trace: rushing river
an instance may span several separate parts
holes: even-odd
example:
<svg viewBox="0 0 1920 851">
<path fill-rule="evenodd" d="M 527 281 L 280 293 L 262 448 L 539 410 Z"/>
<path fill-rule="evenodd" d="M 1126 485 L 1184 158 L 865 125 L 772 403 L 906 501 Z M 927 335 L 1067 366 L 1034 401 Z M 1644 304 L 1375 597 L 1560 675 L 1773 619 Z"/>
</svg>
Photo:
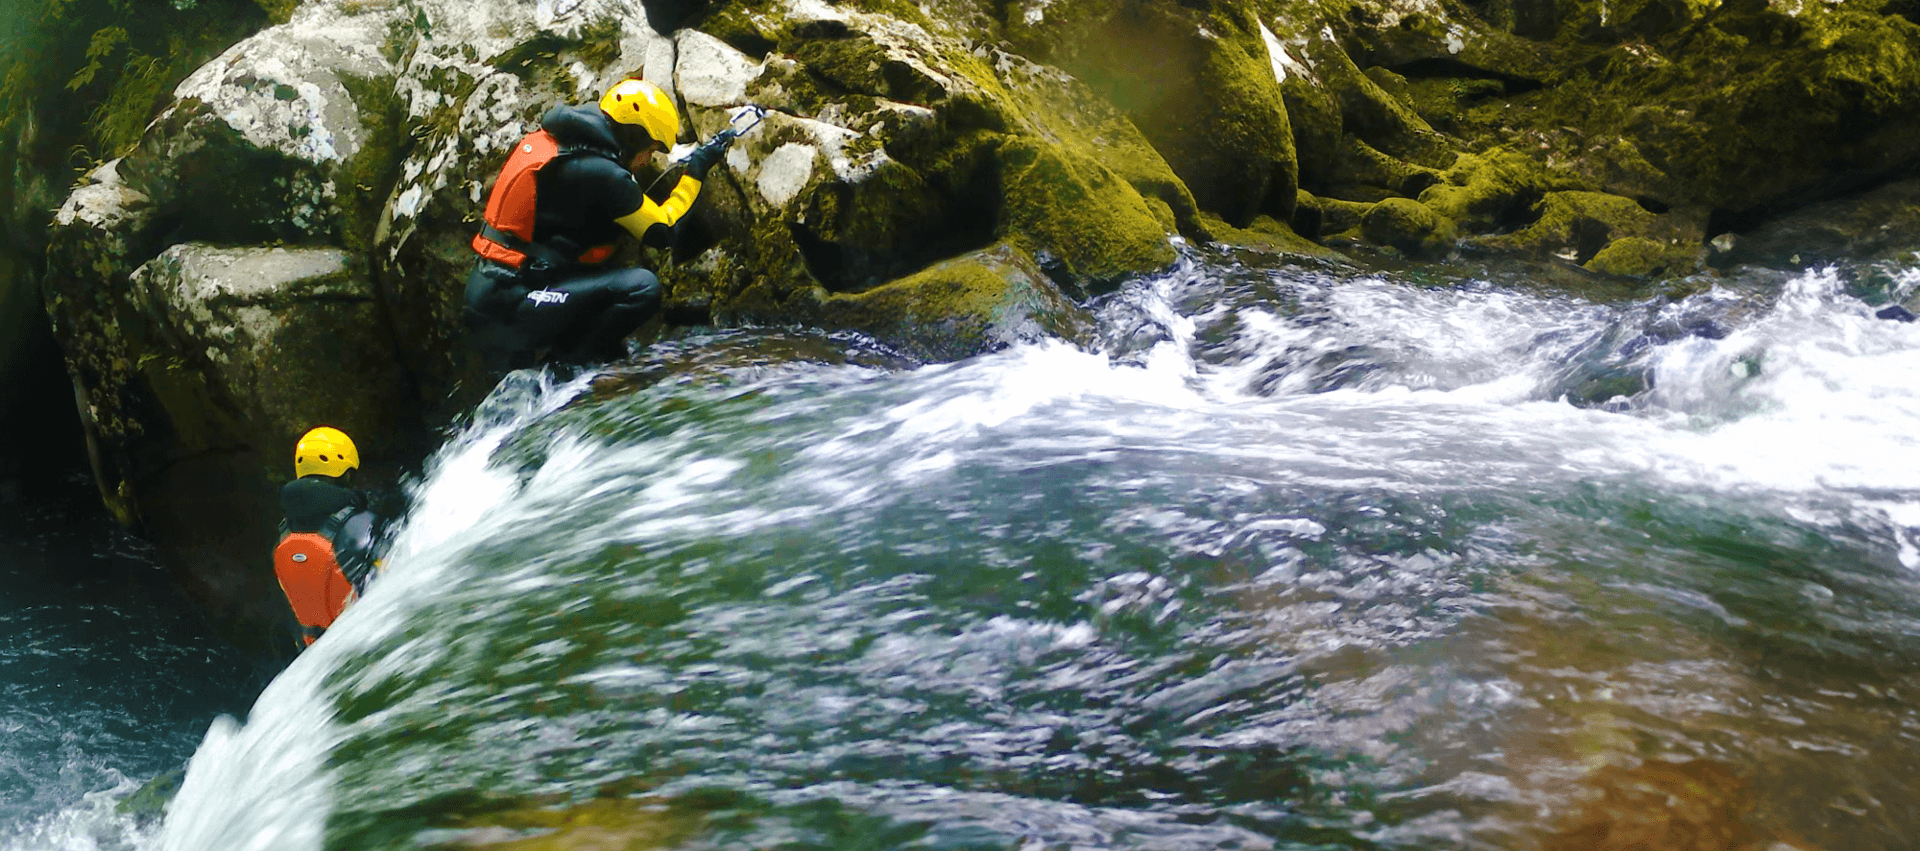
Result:
<svg viewBox="0 0 1920 851">
<path fill-rule="evenodd" d="M 1102 345 L 1031 344 L 954 364 L 905 370 L 851 340 L 737 333 L 660 344 L 636 366 L 563 383 L 513 376 L 430 464 L 381 579 L 363 602 L 271 684 L 242 723 L 221 718 L 206 734 L 163 826 L 138 847 L 171 851 L 430 848 L 1149 849 L 1912 849 L 1920 837 L 1920 325 L 1877 320 L 1869 303 L 1920 281 L 1907 271 L 1739 278 L 1685 299 L 1602 303 L 1482 281 L 1432 285 L 1203 256 L 1102 300 Z"/>
</svg>

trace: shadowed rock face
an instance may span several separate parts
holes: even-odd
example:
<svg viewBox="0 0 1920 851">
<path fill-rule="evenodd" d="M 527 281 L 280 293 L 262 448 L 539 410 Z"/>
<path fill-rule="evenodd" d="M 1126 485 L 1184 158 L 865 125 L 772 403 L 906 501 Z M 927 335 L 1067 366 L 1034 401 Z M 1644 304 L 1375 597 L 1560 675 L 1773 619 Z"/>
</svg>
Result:
<svg viewBox="0 0 1920 851">
<path fill-rule="evenodd" d="M 1698 273 L 1708 238 L 1837 191 L 1883 182 L 1915 159 L 1920 28 L 1867 2 L 1786 6 L 1685 0 L 1437 3 L 1396 0 L 862 1 L 734 0 L 455 3 L 448 0 L 311 0 L 193 73 L 127 154 L 94 167 L 63 201 L 49 237 L 46 305 L 71 370 L 103 495 L 122 520 L 237 571 L 258 561 L 287 444 L 312 423 L 348 426 L 371 463 L 405 464 L 488 385 L 461 340 L 460 302 L 475 219 L 505 154 L 554 103 L 588 101 L 613 82 L 635 73 L 664 84 L 682 110 L 682 149 L 724 128 L 743 103 L 769 107 L 767 119 L 730 151 L 668 248 L 628 250 L 621 262 L 648 263 L 667 283 L 667 317 L 682 325 L 788 325 L 863 332 L 921 360 L 955 359 L 1042 334 L 1078 338 L 1086 327 L 1079 300 L 1175 260 L 1170 238 L 1255 240 L 1291 251 L 1338 249 L 1443 260 L 1455 251 L 1571 263 L 1618 276 Z M 216 608 L 247 609 L 259 588 L 214 575 L 203 583 Z"/>
</svg>

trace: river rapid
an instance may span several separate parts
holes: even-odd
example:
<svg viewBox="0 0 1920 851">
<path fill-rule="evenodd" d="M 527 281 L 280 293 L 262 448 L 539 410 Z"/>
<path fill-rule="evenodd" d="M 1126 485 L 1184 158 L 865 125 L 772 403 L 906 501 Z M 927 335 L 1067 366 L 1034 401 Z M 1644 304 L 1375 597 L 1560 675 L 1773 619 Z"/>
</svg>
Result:
<svg viewBox="0 0 1920 851">
<path fill-rule="evenodd" d="M 1874 319 L 1874 305 L 1920 284 L 1920 272 L 1881 268 L 1742 275 L 1686 299 L 1594 300 L 1503 280 L 1422 281 L 1193 251 L 1177 269 L 1101 299 L 1099 346 L 1033 343 L 953 364 L 908 369 L 856 339 L 739 331 L 657 344 L 635 364 L 569 380 L 517 373 L 442 448 L 417 486 L 384 575 L 360 604 L 268 686 L 243 722 L 221 717 L 208 729 L 163 824 L 128 844 L 167 851 L 474 848 L 1167 849 L 1911 849 L 1920 834 L 1920 325 Z"/>
</svg>

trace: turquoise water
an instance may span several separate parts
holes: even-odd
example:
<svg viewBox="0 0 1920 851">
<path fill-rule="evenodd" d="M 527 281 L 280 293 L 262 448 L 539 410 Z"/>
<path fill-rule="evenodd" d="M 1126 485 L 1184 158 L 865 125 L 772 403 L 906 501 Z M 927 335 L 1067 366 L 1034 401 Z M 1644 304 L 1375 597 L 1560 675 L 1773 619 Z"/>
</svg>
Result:
<svg viewBox="0 0 1920 851">
<path fill-rule="evenodd" d="M 1910 848 L 1918 835 L 1920 640 L 1920 327 L 1872 319 L 1869 303 L 1913 285 L 1905 270 L 1739 279 L 1687 300 L 1604 303 L 1473 279 L 1435 286 L 1197 254 L 1182 268 L 1104 299 L 1098 348 L 1038 343 L 950 365 L 908 369 L 854 340 L 741 331 L 657 345 L 639 363 L 566 382 L 516 375 L 432 461 L 379 584 L 334 629 L 273 682 L 245 718 L 208 729 L 164 826 L 138 848 L 1057 848 L 1246 849 Z"/>
</svg>

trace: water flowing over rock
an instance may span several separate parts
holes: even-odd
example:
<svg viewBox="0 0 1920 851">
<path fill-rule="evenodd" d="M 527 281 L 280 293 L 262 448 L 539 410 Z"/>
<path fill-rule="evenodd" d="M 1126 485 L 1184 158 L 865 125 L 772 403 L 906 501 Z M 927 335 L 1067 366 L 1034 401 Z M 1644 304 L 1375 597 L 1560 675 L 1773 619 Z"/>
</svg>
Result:
<svg viewBox="0 0 1920 851">
<path fill-rule="evenodd" d="M 859 332 L 920 359 L 952 360 L 1044 334 L 1082 339 L 1087 298 L 1175 261 L 1174 241 L 1254 240 L 1283 251 L 1444 258 L 1456 253 L 1573 263 L 1609 276 L 1701 273 L 1708 239 L 1828 195 L 1896 178 L 1920 153 L 1914 124 L 1920 27 L 1871 3 L 1647 2 L 1627 4 L 1268 0 L 935 2 L 519 0 L 477 5 L 435 0 L 310 0 L 192 74 L 130 152 L 94 167 L 62 203 L 49 239 L 46 303 L 76 387 L 104 496 L 126 523 L 175 526 L 235 565 L 258 560 L 257 533 L 205 530 L 180 497 L 179 472 L 203 464 L 226 471 L 225 500 L 253 499 L 286 473 L 279 459 L 303 419 L 355 423 L 369 456 L 400 465 L 489 385 L 461 339 L 461 293 L 479 208 L 506 152 L 552 104 L 583 102 L 630 74 L 663 83 L 683 113 L 679 152 L 729 125 L 748 103 L 770 110 L 706 181 L 701 198 L 666 248 L 628 248 L 619 262 L 649 264 L 666 282 L 669 325 L 779 325 Z M 309 407 L 282 343 L 350 350 L 359 379 L 326 386 Z M 254 320 L 174 321 L 220 311 L 241 290 L 278 330 Z M 325 256 L 345 277 L 291 271 Z M 193 392 L 182 391 L 178 371 L 192 362 Z M 234 516 L 270 516 L 264 501 Z M 225 281 L 179 288 L 164 280 Z"/>
</svg>

